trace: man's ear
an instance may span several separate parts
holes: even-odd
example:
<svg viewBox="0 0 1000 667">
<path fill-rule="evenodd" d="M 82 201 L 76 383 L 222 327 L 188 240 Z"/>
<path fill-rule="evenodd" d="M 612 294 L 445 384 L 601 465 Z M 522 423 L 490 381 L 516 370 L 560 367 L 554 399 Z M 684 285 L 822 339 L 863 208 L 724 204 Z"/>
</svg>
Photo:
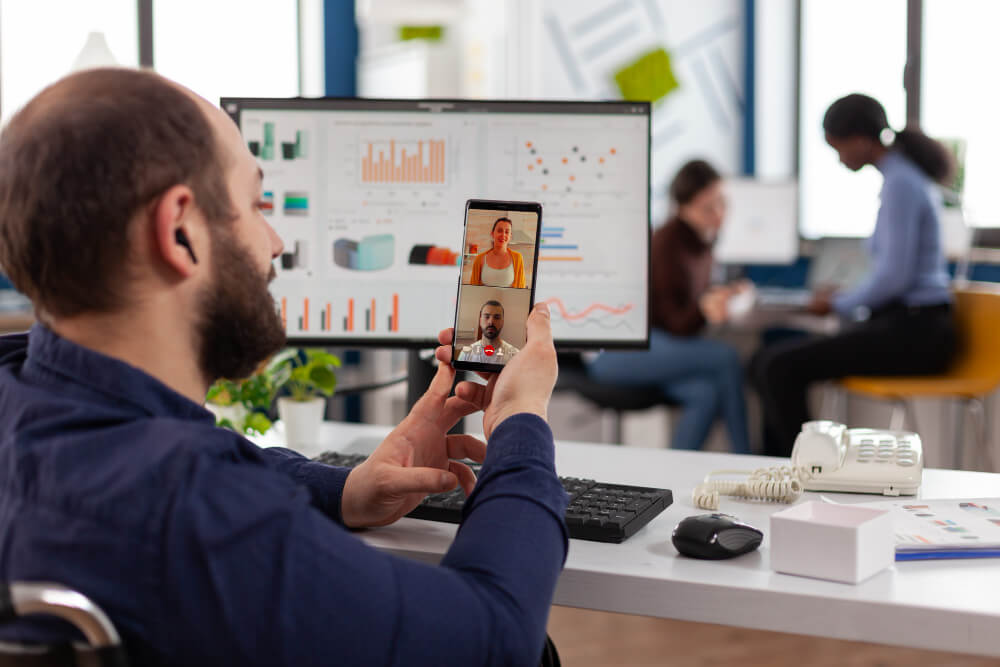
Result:
<svg viewBox="0 0 1000 667">
<path fill-rule="evenodd" d="M 184 277 L 194 274 L 203 243 L 201 215 L 195 204 L 193 193 L 190 188 L 184 185 L 176 185 L 167 190 L 152 207 L 151 213 L 154 235 L 154 254 L 158 257 L 171 269 Z"/>
</svg>

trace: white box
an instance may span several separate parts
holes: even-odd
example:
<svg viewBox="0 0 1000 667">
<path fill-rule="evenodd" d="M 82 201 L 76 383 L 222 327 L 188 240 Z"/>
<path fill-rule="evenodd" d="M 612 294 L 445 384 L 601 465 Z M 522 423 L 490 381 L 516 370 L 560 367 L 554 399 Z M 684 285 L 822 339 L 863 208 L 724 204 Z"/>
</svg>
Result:
<svg viewBox="0 0 1000 667">
<path fill-rule="evenodd" d="M 778 572 L 856 584 L 891 565 L 895 558 L 895 543 L 893 521 L 888 510 L 819 502 L 805 502 L 770 516 L 770 558 L 772 569 Z"/>
</svg>

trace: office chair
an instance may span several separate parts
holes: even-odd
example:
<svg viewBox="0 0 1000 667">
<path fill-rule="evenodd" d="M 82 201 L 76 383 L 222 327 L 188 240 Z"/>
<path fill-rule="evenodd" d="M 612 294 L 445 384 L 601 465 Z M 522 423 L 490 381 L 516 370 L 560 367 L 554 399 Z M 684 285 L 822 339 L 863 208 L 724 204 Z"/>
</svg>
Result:
<svg viewBox="0 0 1000 667">
<path fill-rule="evenodd" d="M 44 582 L 0 582 L 0 625 L 24 616 L 42 614 L 58 617 L 74 625 L 86 638 L 88 644 L 64 643 L 48 645 L 0 642 L 0 667 L 127 667 L 128 661 L 118 633 L 104 612 L 87 597 L 60 584 Z"/>
<path fill-rule="evenodd" d="M 847 377 L 839 383 L 847 391 L 893 402 L 893 408 L 890 429 L 904 429 L 909 416 L 910 427 L 917 429 L 909 400 L 920 397 L 947 398 L 957 400 L 974 423 L 977 452 L 983 458 L 987 470 L 994 470 L 992 456 L 986 432 L 985 398 L 1000 386 L 1000 345 L 997 341 L 997 333 L 1000 329 L 1000 290 L 986 288 L 964 287 L 955 291 L 955 317 L 959 332 L 959 348 L 957 357 L 948 371 L 936 376 L 874 377 Z M 961 418 L 956 423 L 954 468 L 961 469 L 965 446 L 963 429 L 965 420 Z"/>
<path fill-rule="evenodd" d="M 657 386 L 625 386 L 602 383 L 589 376 L 580 355 L 576 354 L 559 354 L 559 375 L 554 391 L 574 391 L 600 409 L 611 409 L 614 413 L 614 444 L 623 444 L 623 416 L 626 411 L 643 410 L 660 405 L 675 406 L 679 404 L 665 396 Z"/>
</svg>

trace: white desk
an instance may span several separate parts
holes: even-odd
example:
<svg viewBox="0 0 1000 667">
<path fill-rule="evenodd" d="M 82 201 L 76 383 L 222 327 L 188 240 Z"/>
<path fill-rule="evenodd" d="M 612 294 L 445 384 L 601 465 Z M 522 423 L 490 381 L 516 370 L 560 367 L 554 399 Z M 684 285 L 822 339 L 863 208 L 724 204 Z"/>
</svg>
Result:
<svg viewBox="0 0 1000 667">
<path fill-rule="evenodd" d="M 769 515 L 787 505 L 759 504 L 724 498 L 720 508 L 764 530 L 766 538 L 758 551 L 727 561 L 699 561 L 678 556 L 670 541 L 671 530 L 681 518 L 702 512 L 690 502 L 691 488 L 713 469 L 752 468 L 780 463 L 779 459 L 709 453 L 642 449 L 566 442 L 557 444 L 557 468 L 560 475 L 596 478 L 602 481 L 671 488 L 675 503 L 622 545 L 571 540 L 569 556 L 555 594 L 554 604 L 601 610 L 928 649 L 1000 656 L 1000 559 L 945 560 L 899 563 L 856 586 L 774 573 L 769 566 Z M 457 526 L 404 518 L 392 526 L 360 533 L 368 544 L 405 557 L 436 563 L 451 543 Z M 925 470 L 921 498 L 1000 497 L 1000 474 Z M 326 424 L 322 436 L 326 449 L 345 449 L 358 437 L 381 437 L 389 430 L 383 427 Z M 823 494 L 843 502 L 867 502 L 877 497 L 848 494 Z"/>
</svg>

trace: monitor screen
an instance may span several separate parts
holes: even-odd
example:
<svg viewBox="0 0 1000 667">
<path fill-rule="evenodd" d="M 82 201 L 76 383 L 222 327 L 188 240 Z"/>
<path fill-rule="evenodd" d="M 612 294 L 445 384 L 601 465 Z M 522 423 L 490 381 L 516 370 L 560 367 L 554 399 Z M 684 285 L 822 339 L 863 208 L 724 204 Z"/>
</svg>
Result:
<svg viewBox="0 0 1000 667">
<path fill-rule="evenodd" d="M 725 264 L 763 264 L 774 265 L 794 263 L 800 255 L 798 225 L 797 185 L 794 181 L 786 182 L 763 182 L 752 179 L 736 178 L 725 180 L 724 187 L 728 203 L 726 217 L 714 249 L 714 256 L 717 262 Z"/>
<path fill-rule="evenodd" d="M 435 345 L 437 332 L 455 320 L 456 290 L 464 260 L 485 250 L 478 241 L 462 246 L 465 205 L 468 199 L 535 201 L 544 206 L 535 301 L 549 303 L 557 345 L 579 349 L 645 347 L 648 341 L 649 185 L 650 106 L 646 103 L 222 98 L 222 108 L 234 119 L 264 172 L 263 212 L 284 242 L 271 290 L 293 344 L 421 346 Z"/>
</svg>

